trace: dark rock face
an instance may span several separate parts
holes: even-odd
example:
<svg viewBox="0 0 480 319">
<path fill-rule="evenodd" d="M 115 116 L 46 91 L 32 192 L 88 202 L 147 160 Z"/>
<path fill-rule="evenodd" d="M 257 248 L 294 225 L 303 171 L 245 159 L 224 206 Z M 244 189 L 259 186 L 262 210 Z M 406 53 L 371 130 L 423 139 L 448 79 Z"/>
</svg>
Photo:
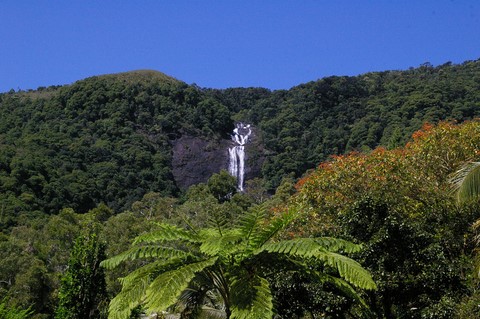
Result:
<svg viewBox="0 0 480 319">
<path fill-rule="evenodd" d="M 218 172 L 222 169 L 228 169 L 228 148 L 229 140 L 213 141 L 209 141 L 201 138 L 187 135 L 173 141 L 173 148 L 172 169 L 175 180 L 180 189 L 185 189 L 192 185 L 206 182 L 211 175 Z"/>
<path fill-rule="evenodd" d="M 198 137 L 185 135 L 171 142 L 173 151 L 172 166 L 173 176 L 178 187 L 183 190 L 194 184 L 205 183 L 213 174 L 218 172 L 223 169 L 228 170 L 229 158 L 227 149 L 233 145 L 231 140 L 224 139 L 220 140 L 208 140 Z M 246 157 L 245 180 L 261 176 L 261 167 L 264 160 L 263 149 L 259 140 L 254 133 L 253 138 L 246 146 Z"/>
</svg>

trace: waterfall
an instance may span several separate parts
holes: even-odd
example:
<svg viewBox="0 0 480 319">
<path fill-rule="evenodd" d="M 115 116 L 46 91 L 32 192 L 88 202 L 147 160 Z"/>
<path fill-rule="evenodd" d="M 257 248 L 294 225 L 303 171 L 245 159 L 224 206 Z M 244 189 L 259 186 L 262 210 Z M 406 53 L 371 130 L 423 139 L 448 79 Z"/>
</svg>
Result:
<svg viewBox="0 0 480 319">
<path fill-rule="evenodd" d="M 237 178 L 237 187 L 239 191 L 243 191 L 244 176 L 245 170 L 245 153 L 244 146 L 248 141 L 248 139 L 252 132 L 249 124 L 237 123 L 232 135 L 232 140 L 235 145 L 229 149 L 229 173 L 233 176 Z"/>
</svg>

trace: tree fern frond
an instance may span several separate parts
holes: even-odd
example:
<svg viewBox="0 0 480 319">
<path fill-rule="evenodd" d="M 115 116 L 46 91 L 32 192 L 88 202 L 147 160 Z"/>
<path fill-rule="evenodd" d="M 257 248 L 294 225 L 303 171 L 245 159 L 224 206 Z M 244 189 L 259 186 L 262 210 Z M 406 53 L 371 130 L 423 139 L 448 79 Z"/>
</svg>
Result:
<svg viewBox="0 0 480 319">
<path fill-rule="evenodd" d="M 232 253 L 238 250 L 238 244 L 243 238 L 242 234 L 238 230 L 234 229 L 233 230 L 225 231 L 222 236 L 211 236 L 207 237 L 202 241 L 202 245 L 200 247 L 200 251 L 205 254 L 210 256 L 221 255 Z"/>
<path fill-rule="evenodd" d="M 323 247 L 313 238 L 296 238 L 298 239 L 286 240 L 282 241 L 273 243 L 269 243 L 265 244 L 256 251 L 255 250 L 255 254 L 258 254 L 264 251 L 267 251 L 273 253 L 277 253 L 302 257 L 306 258 L 315 256 Z"/>
<path fill-rule="evenodd" d="M 173 305 L 181 294 L 188 286 L 197 273 L 202 271 L 206 268 L 214 265 L 218 258 L 210 258 L 210 259 L 194 263 L 188 264 L 170 271 L 165 272 L 156 277 L 147 289 L 146 294 L 145 304 L 148 309 L 152 311 L 162 311 Z"/>
<path fill-rule="evenodd" d="M 198 242 L 198 236 L 193 232 L 173 225 L 162 223 L 155 224 L 160 228 L 153 231 L 136 237 L 132 245 L 134 245 L 141 243 L 166 242 L 169 241 L 174 241 L 181 240 L 191 242 Z"/>
<path fill-rule="evenodd" d="M 315 257 L 323 261 L 328 265 L 337 269 L 339 275 L 352 285 L 356 287 L 368 290 L 373 290 L 378 289 L 370 274 L 367 270 L 362 267 L 359 263 L 352 259 L 342 255 L 336 253 L 330 252 L 324 252 L 318 252 Z"/>
<path fill-rule="evenodd" d="M 186 289 L 181 294 L 175 306 L 175 311 L 181 313 L 181 317 L 204 318 L 212 319 L 217 318 L 222 319 L 226 319 L 225 302 L 215 285 L 207 274 L 206 270 L 197 274 Z"/>
<path fill-rule="evenodd" d="M 131 281 L 129 285 L 124 285 L 121 292 L 116 295 L 110 302 L 109 309 L 109 319 L 125 319 L 130 317 L 131 310 L 140 304 L 147 288 L 148 288 L 150 281 L 149 273 L 143 273 L 142 276 L 136 276 L 135 280 Z"/>
<path fill-rule="evenodd" d="M 255 254 L 259 254 L 263 251 L 267 251 L 271 253 L 276 253 L 290 255 L 305 258 L 313 257 L 336 269 L 339 273 L 339 275 L 350 283 L 357 287 L 365 289 L 376 289 L 376 286 L 369 272 L 358 263 L 352 259 L 347 257 L 327 250 L 320 243 L 327 244 L 325 245 L 337 249 L 343 249 L 351 251 L 357 251 L 359 245 L 350 244 L 346 241 L 332 238 L 300 238 L 274 243 L 270 243 L 266 244 L 256 251 Z"/>
<path fill-rule="evenodd" d="M 250 237 L 259 226 L 259 224 L 266 216 L 264 206 L 258 205 L 249 212 L 245 214 L 245 215 L 241 220 L 239 229 L 247 242 L 250 238 Z"/>
<path fill-rule="evenodd" d="M 185 259 L 177 258 L 172 258 L 168 260 L 162 260 L 151 263 L 146 264 L 143 266 L 136 269 L 123 278 L 119 278 L 119 280 L 122 285 L 122 287 L 126 287 L 133 284 L 136 281 L 142 278 L 146 277 L 150 278 L 154 278 L 157 274 L 165 272 L 175 268 L 185 263 Z"/>
<path fill-rule="evenodd" d="M 316 272 L 317 276 L 320 277 L 321 282 L 328 282 L 341 292 L 346 296 L 356 301 L 361 308 L 361 311 L 369 318 L 373 318 L 373 315 L 369 307 L 365 301 L 354 289 L 349 283 L 342 279 L 324 273 Z"/>
<path fill-rule="evenodd" d="M 142 258 L 185 258 L 193 256 L 193 255 L 187 252 L 169 247 L 165 247 L 148 245 L 149 246 L 145 246 L 133 247 L 126 251 L 118 255 L 112 257 L 101 262 L 101 266 L 108 269 L 112 269 L 116 267 L 121 263 L 128 260 L 134 260 Z"/>
<path fill-rule="evenodd" d="M 231 319 L 271 319 L 273 316 L 273 297 L 267 280 L 258 276 L 252 276 L 249 280 L 243 276 L 239 278 L 235 278 L 232 284 L 232 297 L 234 301 L 231 308 Z"/>
<path fill-rule="evenodd" d="M 150 284 L 154 275 L 160 272 L 166 271 L 175 268 L 184 263 L 183 259 L 173 258 L 167 261 L 159 261 L 147 264 L 135 270 L 119 281 L 122 283 L 122 290 L 116 297 L 111 300 L 109 310 L 109 318 L 112 319 L 129 318 L 131 310 L 140 304 L 144 301 L 146 291 Z"/>
<path fill-rule="evenodd" d="M 362 250 L 362 245 L 356 244 L 346 240 L 334 238 L 332 237 L 316 237 L 318 238 L 314 238 L 315 242 L 317 243 L 325 249 L 332 252 L 338 252 L 340 251 L 346 253 L 356 253 Z"/>
<path fill-rule="evenodd" d="M 465 165 L 453 175 L 453 176 L 450 180 L 457 195 L 457 201 L 460 203 L 470 200 L 474 199 L 478 199 L 480 196 L 480 162 L 472 162 Z"/>
<path fill-rule="evenodd" d="M 262 246 L 282 230 L 286 228 L 296 217 L 297 214 L 294 210 L 290 209 L 282 215 L 273 219 L 269 222 L 267 226 L 260 230 L 255 232 L 253 235 L 254 236 L 253 241 L 253 247 L 258 248 Z"/>
</svg>

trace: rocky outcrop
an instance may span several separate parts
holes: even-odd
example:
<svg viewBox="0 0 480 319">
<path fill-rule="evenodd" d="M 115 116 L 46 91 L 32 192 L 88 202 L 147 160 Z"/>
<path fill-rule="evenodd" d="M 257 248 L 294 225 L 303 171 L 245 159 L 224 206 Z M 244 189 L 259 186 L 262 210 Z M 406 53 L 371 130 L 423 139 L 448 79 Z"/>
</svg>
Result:
<svg viewBox="0 0 480 319">
<path fill-rule="evenodd" d="M 209 140 L 196 136 L 184 135 L 172 142 L 172 149 L 173 153 L 172 162 L 172 171 L 177 185 L 180 189 L 184 190 L 192 185 L 206 182 L 213 174 L 218 172 L 223 169 L 228 170 L 228 148 L 232 146 L 232 141 L 228 139 L 213 140 Z M 261 168 L 264 158 L 261 144 L 254 130 L 252 141 L 246 145 L 246 157 L 245 180 L 261 176 Z"/>
<path fill-rule="evenodd" d="M 176 183 L 180 189 L 185 189 L 192 185 L 207 181 L 212 174 L 217 173 L 222 169 L 228 168 L 228 159 L 227 148 L 229 144 L 229 140 L 214 141 L 206 140 L 202 138 L 187 135 L 173 141 L 173 147 L 172 170 Z"/>
</svg>

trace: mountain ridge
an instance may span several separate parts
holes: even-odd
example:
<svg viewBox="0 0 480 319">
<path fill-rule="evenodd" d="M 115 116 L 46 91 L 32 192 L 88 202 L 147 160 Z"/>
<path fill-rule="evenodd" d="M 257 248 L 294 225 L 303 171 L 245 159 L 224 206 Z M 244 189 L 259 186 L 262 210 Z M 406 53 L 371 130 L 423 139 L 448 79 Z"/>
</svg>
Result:
<svg viewBox="0 0 480 319">
<path fill-rule="evenodd" d="M 89 77 L 67 86 L 43 88 L 32 92 L 0 93 L 0 196 L 8 205 L 8 215 L 14 216 L 17 212 L 36 210 L 53 213 L 64 207 L 71 207 L 82 213 L 103 202 L 117 211 L 126 209 L 147 192 L 155 191 L 165 195 L 176 196 L 189 185 L 180 183 L 173 173 L 174 143 L 182 138 L 209 140 L 220 156 L 236 121 L 250 122 L 256 129 L 256 145 L 247 153 L 247 166 L 260 165 L 250 177 L 260 177 L 272 193 L 285 176 L 298 177 L 330 156 L 355 150 L 368 151 L 380 145 L 391 148 L 404 144 L 424 122 L 436 123 L 441 120 L 466 120 L 480 115 L 480 61 L 468 61 L 457 65 L 449 63 L 436 67 L 427 64 L 407 71 L 370 72 L 357 77 L 334 76 L 298 85 L 288 90 L 273 91 L 263 88 L 209 89 L 187 84 L 157 71 L 141 70 Z M 204 183 L 215 168 L 210 168 L 193 180 Z M 185 173 L 176 171 L 176 177 Z"/>
</svg>

